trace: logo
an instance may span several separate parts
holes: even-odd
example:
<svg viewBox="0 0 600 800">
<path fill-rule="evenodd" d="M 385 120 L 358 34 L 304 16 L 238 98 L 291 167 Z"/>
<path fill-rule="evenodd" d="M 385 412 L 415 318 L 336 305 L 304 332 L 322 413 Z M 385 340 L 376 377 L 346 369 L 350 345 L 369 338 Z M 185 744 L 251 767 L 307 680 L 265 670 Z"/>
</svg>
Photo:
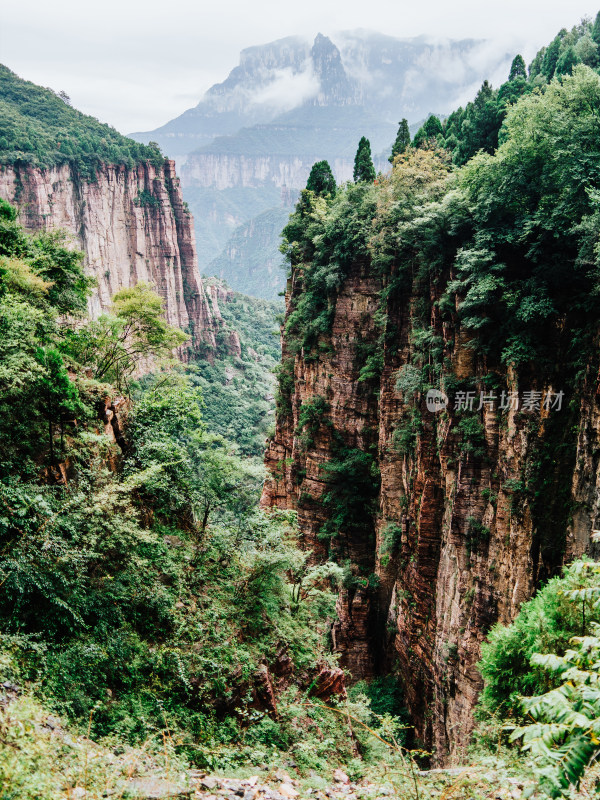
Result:
<svg viewBox="0 0 600 800">
<path fill-rule="evenodd" d="M 434 413 L 438 413 L 447 407 L 448 403 L 448 396 L 442 391 L 434 389 L 429 389 L 426 395 L 426 403 L 428 411 Z"/>
</svg>

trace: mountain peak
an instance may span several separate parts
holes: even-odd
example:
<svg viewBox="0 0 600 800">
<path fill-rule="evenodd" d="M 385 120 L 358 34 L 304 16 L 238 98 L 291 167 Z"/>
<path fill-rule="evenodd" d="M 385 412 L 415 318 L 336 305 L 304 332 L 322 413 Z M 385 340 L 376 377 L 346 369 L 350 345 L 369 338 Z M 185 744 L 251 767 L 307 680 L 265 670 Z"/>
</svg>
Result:
<svg viewBox="0 0 600 800">
<path fill-rule="evenodd" d="M 315 38 L 311 52 L 311 58 L 315 76 L 319 79 L 320 89 L 316 97 L 309 102 L 314 105 L 347 105 L 356 102 L 358 92 L 354 82 L 350 80 L 343 66 L 340 51 L 330 39 L 319 32 Z"/>
</svg>

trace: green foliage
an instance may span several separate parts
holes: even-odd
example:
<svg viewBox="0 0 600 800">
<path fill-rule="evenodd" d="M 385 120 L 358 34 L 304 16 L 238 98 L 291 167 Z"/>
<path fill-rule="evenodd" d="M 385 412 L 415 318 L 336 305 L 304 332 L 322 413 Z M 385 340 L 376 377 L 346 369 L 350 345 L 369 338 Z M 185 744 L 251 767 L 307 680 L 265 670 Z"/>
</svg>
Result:
<svg viewBox="0 0 600 800">
<path fill-rule="evenodd" d="M 483 425 L 479 417 L 475 415 L 465 415 L 460 418 L 456 427 L 461 435 L 461 442 L 460 446 L 462 454 L 477 457 L 483 456 L 485 452 L 485 433 Z"/>
<path fill-rule="evenodd" d="M 535 722 L 517 728 L 512 732 L 511 741 L 522 739 L 522 750 L 531 754 L 538 767 L 537 771 L 542 789 L 551 797 L 572 797 L 571 790 L 579 788 L 582 777 L 600 749 L 600 691 L 599 687 L 600 627 L 596 622 L 592 627 L 593 636 L 575 637 L 570 641 L 573 646 L 562 656 L 535 653 L 532 657 L 532 665 L 540 667 L 562 682 L 560 686 L 539 696 L 523 700 L 523 708 Z"/>
<path fill-rule="evenodd" d="M 219 307 L 227 329 L 238 332 L 241 349 L 240 358 L 230 354 L 228 342 L 221 348 L 215 361 L 198 360 L 186 368 L 192 382 L 201 388 L 203 400 L 203 417 L 210 430 L 235 443 L 241 455 L 260 458 L 264 451 L 264 445 L 273 423 L 273 396 L 276 392 L 275 381 L 272 373 L 277 368 L 281 353 L 277 316 L 280 309 L 279 304 L 230 292 L 226 302 L 221 302 Z"/>
<path fill-rule="evenodd" d="M 161 204 L 159 199 L 149 191 L 146 189 L 138 191 L 138 194 L 134 201 L 135 204 L 141 207 L 160 208 Z"/>
<path fill-rule="evenodd" d="M 396 553 L 401 543 L 403 532 L 402 526 L 393 522 L 389 522 L 383 530 L 381 536 L 381 543 L 379 553 L 381 557 L 389 559 L 390 556 Z"/>
<path fill-rule="evenodd" d="M 330 166 L 327 161 L 319 161 L 314 164 L 307 180 L 306 189 L 313 192 L 316 196 L 329 195 L 335 194 L 336 190 L 336 183 Z"/>
<path fill-rule="evenodd" d="M 120 446 L 104 434 L 106 405 L 115 399 L 115 388 L 99 379 L 123 382 L 143 359 L 159 359 L 187 337 L 164 322 L 162 301 L 146 283 L 120 292 L 114 298 L 113 313 L 91 322 L 80 318 L 88 285 L 83 276 L 80 257 L 63 251 L 60 238 L 31 237 L 18 227 L 14 210 L 0 205 L 0 579 L 0 667 L 8 652 L 17 676 L 51 708 L 82 727 L 89 725 L 91 737 L 140 744 L 166 730 L 176 753 L 203 766 L 234 763 L 296 744 L 300 737 L 292 732 L 289 711 L 318 665 L 329 661 L 325 646 L 340 568 L 332 565 L 326 570 L 307 565 L 308 555 L 297 548 L 294 513 L 257 512 L 263 468 L 238 457 L 235 446 L 211 430 L 202 417 L 204 405 L 195 370 L 161 371 L 138 380 L 128 401 L 119 404 Z M 276 721 L 260 703 L 260 671 L 280 654 L 288 656 L 295 677 Z M 270 304 L 253 306 L 234 298 L 242 328 L 253 329 L 253 344 L 274 362 L 278 344 L 270 334 L 273 318 Z M 326 724 L 344 753 L 344 724 L 338 720 Z M 0 766 L 21 782 L 22 774 L 0 754 Z M 248 721 L 254 722 L 250 748 L 240 750 Z M 45 783 L 45 797 L 57 796 L 53 782 Z M 245 362 L 247 370 L 255 362 L 246 343 Z M 44 748 L 39 744 L 39 764 L 45 763 Z M 23 742 L 11 739 L 17 752 Z"/>
<path fill-rule="evenodd" d="M 184 344 L 189 337 L 179 329 L 168 324 L 164 318 L 164 302 L 148 283 L 139 282 L 135 286 L 123 289 L 114 295 L 112 314 L 105 314 L 75 329 L 68 329 L 63 351 L 92 370 L 95 379 L 110 381 L 120 388 L 126 385 L 128 380 L 142 362 L 148 359 L 163 359 L 171 355 L 174 349 Z"/>
<path fill-rule="evenodd" d="M 222 515 L 226 511 L 236 519 L 248 514 L 255 502 L 262 478 L 262 471 L 236 457 L 227 442 L 220 436 L 206 433 L 201 422 L 202 401 L 200 391 L 191 387 L 184 378 L 170 375 L 145 380 L 145 389 L 128 421 L 128 439 L 133 451 L 124 463 L 124 476 L 135 480 L 138 491 L 152 498 L 152 508 L 166 522 L 176 517 L 202 540 L 205 535 L 211 516 L 219 510 Z"/>
<path fill-rule="evenodd" d="M 437 137 L 442 134 L 443 128 L 439 118 L 431 114 L 425 122 L 417 132 L 412 143 L 414 147 L 429 147 L 434 146 L 437 142 Z"/>
<path fill-rule="evenodd" d="M 522 56 L 517 55 L 512 62 L 508 81 L 495 91 L 486 80 L 474 101 L 452 113 L 445 122 L 443 128 L 443 145 L 452 151 L 454 163 L 463 165 L 480 150 L 492 154 L 504 137 L 503 124 L 508 109 L 521 97 L 547 85 L 556 76 L 570 75 L 578 63 L 596 69 L 600 62 L 598 43 L 594 38 L 595 24 L 585 20 L 569 32 L 563 28 L 549 46 L 539 51 L 530 65 L 528 77 Z"/>
<path fill-rule="evenodd" d="M 296 271 L 298 280 L 302 281 L 302 291 L 294 305 L 290 306 L 285 328 L 288 347 L 292 354 L 303 348 L 305 357 L 317 357 L 319 346 L 326 346 L 326 339 L 331 329 L 337 291 L 354 262 L 369 259 L 368 241 L 372 219 L 376 210 L 373 186 L 361 182 L 337 193 L 334 199 L 313 198 L 311 193 L 303 193 L 289 222 L 283 232 L 283 248 L 293 268 L 302 264 L 302 269 Z"/>
<path fill-rule="evenodd" d="M 319 532 L 319 536 L 326 539 L 339 537 L 343 540 L 336 545 L 343 553 L 345 543 L 344 539 L 368 527 L 379 490 L 380 474 L 373 454 L 339 443 L 334 447 L 332 459 L 323 466 L 322 470 L 327 486 L 322 498 L 322 503 L 327 513 L 327 520 Z"/>
<path fill-rule="evenodd" d="M 513 59 L 510 70 L 508 78 L 509 82 L 519 79 L 525 80 L 527 77 L 527 73 L 525 63 L 523 57 L 519 54 Z"/>
<path fill-rule="evenodd" d="M 530 659 L 531 669 L 543 672 L 552 689 L 536 696 L 523 698 L 523 711 L 534 721 L 512 729 L 511 741 L 522 739 L 522 750 L 530 753 L 536 765 L 541 787 L 550 797 L 571 797 L 571 789 L 578 789 L 585 771 L 600 750 L 600 623 L 586 620 L 586 609 L 597 618 L 600 606 L 600 570 L 597 564 L 587 561 L 575 563 L 570 569 L 570 581 L 563 580 L 563 595 L 576 611 L 581 610 L 581 633 L 569 639 L 571 646 L 562 654 L 555 648 L 544 654 L 535 651 Z"/>
<path fill-rule="evenodd" d="M 487 643 L 482 644 L 482 657 L 479 668 L 484 679 L 484 687 L 480 702 L 483 711 L 504 718 L 521 718 L 520 697 L 538 695 L 557 685 L 532 657 L 536 653 L 565 654 L 572 636 L 586 636 L 591 623 L 600 621 L 600 610 L 597 605 L 600 582 L 596 566 L 591 561 L 579 561 L 565 568 L 562 577 L 553 578 L 530 600 L 524 603 L 519 614 L 510 626 L 496 625 L 490 632 Z"/>
<path fill-rule="evenodd" d="M 296 433 L 300 435 L 300 440 L 303 448 L 308 449 L 313 446 L 315 438 L 319 431 L 323 423 L 325 416 L 329 410 L 329 405 L 323 397 L 315 396 L 301 405 Z"/>
<path fill-rule="evenodd" d="M 120 134 L 113 128 L 75 110 L 50 89 L 45 89 L 20 78 L 4 66 L 0 67 L 0 162 L 6 164 L 28 165 L 46 167 L 64 164 L 72 164 L 81 176 L 92 179 L 101 163 L 120 164 L 131 167 L 142 161 L 150 161 L 158 167 L 162 166 L 164 159 L 157 145 L 142 145 Z"/>
<path fill-rule="evenodd" d="M 392 164 L 397 155 L 403 154 L 411 144 L 411 140 L 407 118 L 403 118 L 400 122 L 398 131 L 395 142 L 394 142 L 389 160 Z"/>
<path fill-rule="evenodd" d="M 371 148 L 369 140 L 364 136 L 360 139 L 354 162 L 353 179 L 356 183 L 363 182 L 373 182 L 376 176 L 371 154 Z"/>
<path fill-rule="evenodd" d="M 456 254 L 457 279 L 448 286 L 449 293 L 460 296 L 459 314 L 465 326 L 477 337 L 477 346 L 516 366 L 534 362 L 550 376 L 556 368 L 557 320 L 562 319 L 570 329 L 573 346 L 565 359 L 575 367 L 585 347 L 596 282 L 596 269 L 593 251 L 596 232 L 595 205 L 586 187 L 598 172 L 597 121 L 593 109 L 598 101 L 600 78 L 587 67 L 577 66 L 573 75 L 551 84 L 544 93 L 528 94 L 509 110 L 504 125 L 504 139 L 495 156 L 479 154 L 461 172 L 460 182 L 472 209 L 472 233 Z M 562 244 L 556 248 L 557 236 Z"/>
<path fill-rule="evenodd" d="M 294 389 L 294 357 L 283 358 L 281 362 L 275 370 L 275 374 L 277 379 L 277 387 L 275 399 L 277 412 L 282 418 L 292 413 L 291 396 Z"/>
<path fill-rule="evenodd" d="M 406 411 L 394 432 L 393 437 L 393 444 L 394 448 L 399 454 L 409 456 L 414 455 L 422 428 L 422 417 L 419 409 L 415 407 L 411 407 Z"/>
<path fill-rule="evenodd" d="M 0 413 L 12 423 L 0 426 L 0 443 L 3 453 L 0 469 L 0 475 L 25 474 L 35 469 L 34 463 L 55 466 L 57 453 L 63 454 L 65 435 L 69 435 L 75 424 L 75 417 L 87 417 L 89 407 L 81 401 L 77 387 L 67 368 L 62 353 L 68 327 L 64 322 L 64 314 L 75 320 L 83 313 L 91 282 L 83 275 L 81 254 L 62 247 L 64 240 L 59 234 L 32 236 L 26 234 L 16 221 L 16 213 L 6 204 L 2 205 L 0 219 Z M 54 441 L 60 432 L 60 446 Z"/>
</svg>

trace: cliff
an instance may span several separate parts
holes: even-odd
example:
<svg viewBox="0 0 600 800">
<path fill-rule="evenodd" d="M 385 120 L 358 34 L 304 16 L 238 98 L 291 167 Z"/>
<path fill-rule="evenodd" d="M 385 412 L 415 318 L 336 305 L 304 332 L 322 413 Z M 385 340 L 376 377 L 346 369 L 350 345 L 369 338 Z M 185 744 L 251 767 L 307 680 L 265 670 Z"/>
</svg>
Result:
<svg viewBox="0 0 600 800">
<path fill-rule="evenodd" d="M 424 298 L 420 292 L 387 303 L 381 377 L 360 381 L 363 365 L 356 344 L 376 343 L 381 333 L 375 323 L 381 302 L 382 282 L 357 264 L 347 276 L 337 296 L 328 348 L 317 360 L 292 357 L 293 388 L 289 400 L 291 413 L 278 413 L 276 434 L 268 444 L 265 463 L 271 475 L 263 490 L 262 507 L 297 508 L 303 546 L 313 550 L 313 558 L 335 557 L 351 565 L 352 574 L 338 601 L 338 621 L 333 630 L 334 647 L 355 680 L 393 671 L 401 677 L 418 738 L 436 754 L 438 762 L 461 756 L 473 728 L 472 711 L 483 683 L 477 669 L 481 643 L 494 622 L 509 623 L 542 579 L 554 574 L 564 555 L 547 544 L 563 525 L 569 539 L 567 557 L 589 551 L 590 533 L 598 514 L 598 403 L 600 383 L 594 375 L 575 418 L 563 407 L 561 418 L 549 419 L 550 412 L 525 413 L 514 409 L 501 413 L 486 406 L 478 413 L 474 444 L 460 431 L 460 416 L 452 407 L 438 416 L 428 411 L 424 392 L 417 401 L 418 433 L 413 434 L 414 410 L 406 404 L 397 383 L 402 367 L 411 364 L 414 305 Z M 356 474 L 348 471 L 346 489 L 337 485 L 327 466 L 339 461 L 339 439 L 346 447 L 373 457 L 380 481 L 373 506 L 356 483 Z M 439 295 L 431 286 L 431 329 L 443 340 L 445 356 L 455 365 L 457 378 L 471 378 L 477 407 L 483 385 L 459 331 L 443 324 L 434 311 Z M 346 519 L 330 545 L 323 533 L 332 517 L 330 495 L 337 492 L 349 504 L 355 492 L 354 520 Z M 542 501 L 525 490 L 524 476 L 541 465 L 551 471 Z M 309 443 L 301 414 L 321 397 L 327 404 Z M 288 316 L 299 298 L 299 284 L 292 279 L 287 297 Z M 574 423 L 580 426 L 579 440 L 569 439 L 568 430 Z M 503 374 L 508 386 L 518 391 L 517 377 Z M 572 523 L 568 526 L 568 510 L 577 508 Z M 407 435 L 415 441 L 405 445 L 400 440 Z"/>
<path fill-rule="evenodd" d="M 297 188 L 305 185 L 312 166 L 321 154 L 317 151 L 311 154 L 285 155 L 198 152 L 191 155 L 182 168 L 182 178 L 185 187 L 194 187 L 213 188 L 220 191 L 235 188 L 261 187 L 267 184 L 280 188 L 284 187 Z M 331 164 L 339 181 L 349 180 L 352 176 L 353 160 L 332 158 Z"/>
<path fill-rule="evenodd" d="M 45 168 L 17 164 L 0 166 L 0 196 L 19 207 L 21 223 L 29 230 L 61 228 L 71 234 L 75 245 L 85 253 L 86 270 L 98 280 L 98 288 L 91 301 L 91 312 L 94 316 L 109 308 L 113 293 L 141 281 L 152 282 L 164 300 L 167 320 L 192 335 L 191 349 L 200 353 L 216 347 L 215 335 L 221 327 L 215 298 L 209 298 L 198 272 L 192 218 L 184 205 L 173 161 L 165 161 L 161 167 L 146 161 L 133 166 L 102 164 L 97 168 L 94 180 L 87 180 L 69 163 Z"/>
<path fill-rule="evenodd" d="M 302 540 L 314 559 L 334 558 L 347 570 L 333 633 L 334 646 L 355 680 L 392 672 L 400 679 L 418 738 L 439 762 L 460 757 L 469 741 L 481 679 L 477 667 L 481 644 L 494 622 L 511 622 L 523 601 L 569 558 L 591 550 L 590 537 L 599 519 L 598 457 L 600 393 L 596 285 L 591 265 L 599 224 L 586 193 L 569 172 L 574 163 L 551 157 L 588 128 L 579 98 L 600 83 L 592 72 L 581 67 L 575 76 L 549 88 L 543 97 L 525 98 L 507 118 L 505 141 L 496 156 L 481 156 L 454 180 L 444 157 L 421 151 L 399 159 L 391 176 L 372 186 L 350 186 L 330 200 L 303 198 L 285 231 L 293 271 L 287 290 L 276 433 L 267 446 L 266 463 L 271 475 L 263 490 L 263 507 L 297 508 Z M 541 104 L 549 111 L 543 123 L 531 124 Z M 568 108 L 570 131 L 555 111 Z"/>
</svg>

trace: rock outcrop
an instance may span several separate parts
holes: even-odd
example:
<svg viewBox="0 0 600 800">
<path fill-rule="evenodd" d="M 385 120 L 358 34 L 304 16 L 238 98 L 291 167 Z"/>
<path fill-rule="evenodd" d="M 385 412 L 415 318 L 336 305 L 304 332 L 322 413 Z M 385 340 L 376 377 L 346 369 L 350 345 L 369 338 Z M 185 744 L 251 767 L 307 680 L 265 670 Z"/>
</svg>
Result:
<svg viewBox="0 0 600 800">
<path fill-rule="evenodd" d="M 29 230 L 62 229 L 73 235 L 73 243 L 85 253 L 86 271 L 97 279 L 98 287 L 90 302 L 90 313 L 95 316 L 110 307 L 111 297 L 120 289 L 145 281 L 152 283 L 164 300 L 166 319 L 191 334 L 191 351 L 201 355 L 216 348 L 215 336 L 222 324 L 218 310 L 217 297 L 209 297 L 198 271 L 192 218 L 183 201 L 174 163 L 166 159 L 161 169 L 145 161 L 133 167 L 104 165 L 98 170 L 94 181 L 85 180 L 68 164 L 46 170 L 25 166 L 0 166 L 0 196 L 19 207 L 21 223 Z"/>
<path fill-rule="evenodd" d="M 385 279 L 372 274 L 367 265 L 356 263 L 344 279 L 337 295 L 330 333 L 320 338 L 318 354 L 291 356 L 284 336 L 283 369 L 290 391 L 280 399 L 276 433 L 267 445 L 266 462 L 270 475 L 261 498 L 264 507 L 297 508 L 302 541 L 314 559 L 324 559 L 333 548 L 352 569 L 338 600 L 339 621 L 333 629 L 334 646 L 355 680 L 394 670 L 401 678 L 418 737 L 440 763 L 450 755 L 458 758 L 470 739 L 473 708 L 482 685 L 477 666 L 482 641 L 494 622 L 510 622 L 541 580 L 556 572 L 565 559 L 589 550 L 590 532 L 600 526 L 598 440 L 600 433 L 600 383 L 596 365 L 591 367 L 580 405 L 568 400 L 568 386 L 546 386 L 543 375 L 529 375 L 526 380 L 507 370 L 499 379 L 509 391 L 539 390 L 539 403 L 532 411 L 479 404 L 483 373 L 460 327 L 439 320 L 440 281 L 402 294 L 382 293 Z M 410 408 L 397 378 L 416 350 L 412 324 L 417 306 L 427 305 L 431 331 L 443 345 L 445 363 L 451 365 L 456 381 L 471 381 L 475 399 L 472 428 L 462 427 L 451 396 L 447 409 L 433 414 L 421 394 Z M 334 476 L 328 466 L 339 457 L 340 442 L 347 452 L 370 454 L 381 479 L 376 499 L 352 497 L 357 486 L 337 487 L 363 518 L 359 524 L 349 518 L 329 541 L 325 527 L 332 516 L 329 500 Z M 364 354 L 380 347 L 382 366 L 379 376 L 364 378 Z M 301 295 L 301 268 L 296 269 L 287 287 L 288 317 Z M 308 433 L 300 414 L 319 398 L 320 417 Z M 561 409 L 546 410 L 541 399 L 565 391 Z"/>
</svg>

